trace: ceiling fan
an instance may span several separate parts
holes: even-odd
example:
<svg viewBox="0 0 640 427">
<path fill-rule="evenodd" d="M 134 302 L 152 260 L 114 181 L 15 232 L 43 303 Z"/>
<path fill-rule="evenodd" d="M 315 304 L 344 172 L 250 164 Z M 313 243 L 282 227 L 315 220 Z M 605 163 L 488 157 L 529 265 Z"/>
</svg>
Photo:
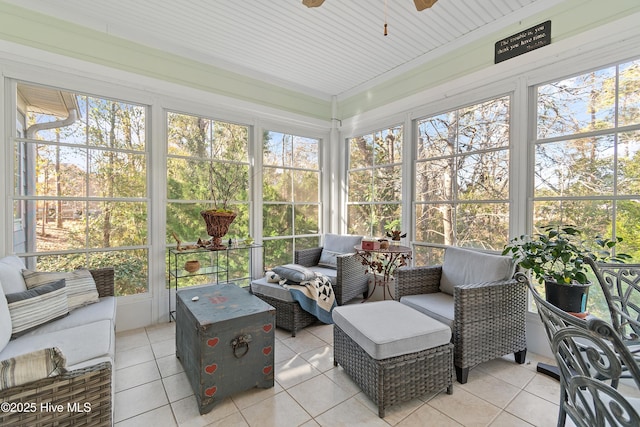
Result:
<svg viewBox="0 0 640 427">
<path fill-rule="evenodd" d="M 438 0 L 414 0 L 414 3 L 418 11 L 421 11 L 434 5 Z M 309 8 L 321 6 L 325 0 L 302 0 L 302 3 Z"/>
</svg>

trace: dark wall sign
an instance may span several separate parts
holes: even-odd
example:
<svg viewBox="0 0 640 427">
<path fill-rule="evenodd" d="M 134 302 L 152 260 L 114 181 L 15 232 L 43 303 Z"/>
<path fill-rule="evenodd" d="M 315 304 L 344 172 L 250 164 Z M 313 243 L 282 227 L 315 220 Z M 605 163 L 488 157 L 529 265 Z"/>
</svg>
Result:
<svg viewBox="0 0 640 427">
<path fill-rule="evenodd" d="M 550 20 L 515 34 L 499 41 L 495 45 L 495 63 L 498 63 L 547 45 L 551 43 L 551 22 Z"/>
</svg>

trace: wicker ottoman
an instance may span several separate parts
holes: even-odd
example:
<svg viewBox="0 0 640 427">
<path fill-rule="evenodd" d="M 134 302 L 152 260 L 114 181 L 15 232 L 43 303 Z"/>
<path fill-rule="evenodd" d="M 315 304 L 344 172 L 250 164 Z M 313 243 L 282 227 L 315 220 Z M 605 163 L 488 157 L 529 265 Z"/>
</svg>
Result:
<svg viewBox="0 0 640 427">
<path fill-rule="evenodd" d="M 277 284 L 267 282 L 267 278 L 263 278 L 252 281 L 250 285 L 251 293 L 272 306 L 276 309 L 276 326 L 292 332 L 294 338 L 297 331 L 317 321 L 316 317 L 301 308 L 300 304 L 291 297 L 290 291 Z"/>
<path fill-rule="evenodd" d="M 340 364 L 346 372 L 378 406 L 379 417 L 384 417 L 386 407 L 418 397 L 430 392 L 435 392 L 446 389 L 448 394 L 452 394 L 453 362 L 453 346 L 450 342 L 451 332 L 449 327 L 415 310 L 396 301 L 381 301 L 369 303 L 341 306 L 334 309 L 333 313 L 334 325 L 334 366 Z"/>
</svg>

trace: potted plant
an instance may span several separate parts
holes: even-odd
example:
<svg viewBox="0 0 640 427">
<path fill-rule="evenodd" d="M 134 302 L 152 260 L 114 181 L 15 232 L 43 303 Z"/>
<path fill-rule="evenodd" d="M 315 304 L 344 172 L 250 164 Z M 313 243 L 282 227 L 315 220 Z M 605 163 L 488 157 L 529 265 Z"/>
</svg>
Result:
<svg viewBox="0 0 640 427">
<path fill-rule="evenodd" d="M 511 240 L 504 248 L 502 255 L 511 255 L 520 267 L 531 272 L 534 278 L 540 283 L 544 283 L 547 301 L 566 311 L 580 313 L 585 311 L 590 283 L 587 274 L 587 266 L 584 261 L 586 256 L 598 261 L 623 262 L 631 256 L 624 254 L 612 254 L 612 249 L 623 240 L 620 236 L 613 240 L 599 236 L 583 240 L 583 232 L 575 226 L 569 225 L 549 225 L 541 228 L 541 232 L 530 235 L 522 235 Z"/>
<path fill-rule="evenodd" d="M 224 165 L 211 163 L 209 167 L 209 187 L 210 197 L 213 202 L 213 207 L 200 212 L 207 226 L 207 234 L 212 237 L 212 241 L 208 248 L 212 250 L 218 250 L 227 248 L 222 243 L 222 238 L 228 231 L 230 225 L 238 214 L 229 208 L 229 202 L 236 197 L 244 189 L 248 187 L 248 172 L 244 165 Z"/>
</svg>

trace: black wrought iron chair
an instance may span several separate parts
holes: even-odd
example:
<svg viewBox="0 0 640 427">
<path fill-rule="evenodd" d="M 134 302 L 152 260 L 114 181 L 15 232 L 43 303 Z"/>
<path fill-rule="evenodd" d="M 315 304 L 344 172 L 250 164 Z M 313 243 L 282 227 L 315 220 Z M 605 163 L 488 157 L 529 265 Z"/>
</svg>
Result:
<svg viewBox="0 0 640 427">
<path fill-rule="evenodd" d="M 568 314 L 545 301 L 522 273 L 517 273 L 516 277 L 518 281 L 527 283 L 532 293 L 540 316 L 548 336 L 560 373 L 560 396 L 558 420 L 557 425 L 561 427 L 565 425 L 567 414 L 576 425 L 581 427 L 608 426 L 633 426 L 640 425 L 640 400 L 621 395 L 618 389 L 622 375 L 625 370 L 629 373 L 636 387 L 640 388 L 640 368 L 636 363 L 620 335 L 609 323 L 594 317 L 583 320 Z"/>
<path fill-rule="evenodd" d="M 628 344 L 640 344 L 640 264 L 608 263 L 597 262 L 587 257 L 584 262 L 589 264 L 594 272 L 605 297 L 608 306 L 612 325 Z"/>
</svg>

